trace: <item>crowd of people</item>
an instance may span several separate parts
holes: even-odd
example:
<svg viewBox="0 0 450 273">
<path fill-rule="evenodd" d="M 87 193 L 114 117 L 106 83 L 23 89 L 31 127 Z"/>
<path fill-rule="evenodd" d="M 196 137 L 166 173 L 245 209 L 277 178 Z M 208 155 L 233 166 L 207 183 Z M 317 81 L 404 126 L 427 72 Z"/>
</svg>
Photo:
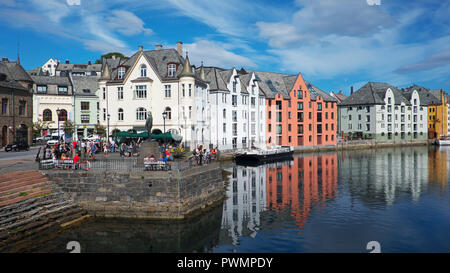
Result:
<svg viewBox="0 0 450 273">
<path fill-rule="evenodd" d="M 217 149 L 213 148 L 209 149 L 210 148 L 204 149 L 202 145 L 198 145 L 194 151 L 193 152 L 194 157 L 195 155 L 196 165 L 199 166 L 200 166 L 204 164 L 208 164 L 209 162 L 214 161 L 217 157 Z"/>
</svg>

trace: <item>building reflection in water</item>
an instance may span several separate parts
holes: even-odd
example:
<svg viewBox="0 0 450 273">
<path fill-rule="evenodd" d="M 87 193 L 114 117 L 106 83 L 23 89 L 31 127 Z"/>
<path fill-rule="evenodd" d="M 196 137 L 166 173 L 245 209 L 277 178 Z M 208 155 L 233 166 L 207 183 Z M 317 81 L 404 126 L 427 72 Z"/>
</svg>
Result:
<svg viewBox="0 0 450 273">
<path fill-rule="evenodd" d="M 449 171 L 447 167 L 448 165 L 448 161 L 450 158 L 448 155 L 450 152 L 450 147 L 446 146 L 441 146 L 431 150 L 428 156 L 428 171 L 429 181 L 430 185 L 435 185 L 440 187 L 441 191 L 445 191 L 447 186 L 447 180 Z"/>
<path fill-rule="evenodd" d="M 392 205 L 400 193 L 409 193 L 414 201 L 418 201 L 421 194 L 427 188 L 428 174 L 428 150 L 426 147 L 420 148 L 414 148 L 365 150 L 357 153 L 353 152 L 343 152 L 340 160 L 339 173 L 339 182 L 349 186 L 349 192 L 353 197 L 357 196 L 368 205 Z"/>
<path fill-rule="evenodd" d="M 302 230 L 312 207 L 318 203 L 322 203 L 334 198 L 337 193 L 337 154 L 325 154 L 321 156 L 311 156 L 297 157 L 288 164 L 282 164 L 269 166 L 266 170 L 266 178 L 267 202 L 269 210 L 288 210 L 296 222 L 296 225 Z"/>
</svg>

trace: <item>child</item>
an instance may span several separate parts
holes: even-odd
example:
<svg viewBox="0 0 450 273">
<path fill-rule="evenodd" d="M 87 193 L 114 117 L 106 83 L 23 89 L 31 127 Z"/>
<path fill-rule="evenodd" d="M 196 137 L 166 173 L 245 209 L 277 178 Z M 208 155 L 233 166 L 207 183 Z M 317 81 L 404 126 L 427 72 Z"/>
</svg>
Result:
<svg viewBox="0 0 450 273">
<path fill-rule="evenodd" d="M 79 161 L 80 161 L 79 153 L 77 152 L 73 159 L 73 164 L 75 169 L 80 169 L 80 165 Z"/>
</svg>

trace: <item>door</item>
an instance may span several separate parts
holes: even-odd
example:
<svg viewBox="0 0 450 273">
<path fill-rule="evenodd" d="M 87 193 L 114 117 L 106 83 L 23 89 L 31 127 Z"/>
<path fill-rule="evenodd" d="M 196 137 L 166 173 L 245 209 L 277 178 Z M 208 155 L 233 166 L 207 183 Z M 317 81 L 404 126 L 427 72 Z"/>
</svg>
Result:
<svg viewBox="0 0 450 273">
<path fill-rule="evenodd" d="M 7 126 L 3 126 L 2 131 L 1 137 L 2 141 L 1 143 L 3 144 L 1 146 L 3 147 L 7 145 Z"/>
</svg>

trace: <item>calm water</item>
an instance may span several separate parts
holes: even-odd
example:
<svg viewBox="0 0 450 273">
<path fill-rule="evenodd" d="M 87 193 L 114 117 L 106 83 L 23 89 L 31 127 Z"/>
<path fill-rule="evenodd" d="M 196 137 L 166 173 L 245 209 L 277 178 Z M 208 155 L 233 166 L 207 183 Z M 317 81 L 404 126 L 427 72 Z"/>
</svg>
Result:
<svg viewBox="0 0 450 273">
<path fill-rule="evenodd" d="M 369 252 L 366 248 L 368 241 L 379 241 L 382 252 L 450 252 L 450 204 L 449 185 L 450 148 L 439 148 L 415 147 L 405 148 L 302 155 L 292 161 L 256 167 L 229 166 L 225 169 L 230 172 L 227 199 L 224 204 L 201 216 L 182 223 L 118 220 L 90 220 L 65 233 L 42 235 L 41 242 L 35 242 L 21 251 L 40 252 L 67 252 L 66 243 L 73 240 L 80 242 L 83 252 L 234 252 L 238 253 L 253 252 Z"/>
</svg>

